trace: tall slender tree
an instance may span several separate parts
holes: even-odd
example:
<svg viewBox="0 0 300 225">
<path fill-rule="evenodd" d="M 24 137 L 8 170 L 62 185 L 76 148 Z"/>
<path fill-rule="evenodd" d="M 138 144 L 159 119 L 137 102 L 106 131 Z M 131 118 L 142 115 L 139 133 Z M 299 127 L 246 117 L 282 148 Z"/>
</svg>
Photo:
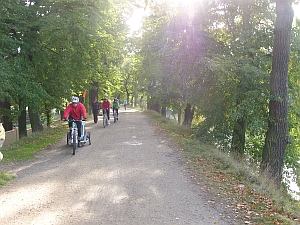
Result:
<svg viewBox="0 0 300 225">
<path fill-rule="evenodd" d="M 260 168 L 262 173 L 266 173 L 272 180 L 273 178 L 275 183 L 279 188 L 282 180 L 282 173 L 284 162 L 284 156 L 287 145 L 289 141 L 288 132 L 288 69 L 290 53 L 291 35 L 291 31 L 293 19 L 293 15 L 292 0 L 276 0 L 276 21 L 274 31 L 275 37 L 274 42 L 272 64 L 272 70 L 270 76 L 270 92 L 271 98 L 269 104 L 269 122 L 263 151 L 261 164 Z"/>
</svg>

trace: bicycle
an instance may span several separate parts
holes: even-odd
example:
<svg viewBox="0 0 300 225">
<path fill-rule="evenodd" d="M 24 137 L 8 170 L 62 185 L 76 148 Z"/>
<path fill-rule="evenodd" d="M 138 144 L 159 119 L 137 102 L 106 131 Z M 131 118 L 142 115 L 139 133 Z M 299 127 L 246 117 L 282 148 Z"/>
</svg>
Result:
<svg viewBox="0 0 300 225">
<path fill-rule="evenodd" d="M 108 126 L 108 119 L 106 109 L 103 109 L 103 127 L 106 128 L 104 127 Z"/>
<path fill-rule="evenodd" d="M 118 117 L 116 109 L 112 110 L 114 111 L 113 116 L 114 114 L 114 122 L 115 124 L 118 119 Z"/>
<path fill-rule="evenodd" d="M 73 154 L 74 156 L 78 145 L 78 141 L 79 141 L 84 144 L 88 142 L 89 142 L 89 145 L 91 145 L 91 134 L 90 132 L 86 132 L 85 126 L 85 122 L 81 120 L 77 120 L 71 119 L 72 120 L 67 120 L 68 122 L 72 122 L 72 129 L 68 132 L 67 133 L 67 145 L 72 145 L 73 147 Z M 81 132 L 82 130 L 80 140 L 78 140 L 78 131 L 77 124 L 74 122 L 78 122 L 76 121 L 80 121 L 82 124 L 81 128 Z"/>
</svg>

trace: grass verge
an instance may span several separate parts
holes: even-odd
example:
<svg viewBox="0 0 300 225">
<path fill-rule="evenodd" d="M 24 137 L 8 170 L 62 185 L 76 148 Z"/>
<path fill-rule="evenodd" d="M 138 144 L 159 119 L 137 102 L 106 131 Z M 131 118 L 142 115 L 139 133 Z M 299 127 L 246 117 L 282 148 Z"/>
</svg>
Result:
<svg viewBox="0 0 300 225">
<path fill-rule="evenodd" d="M 27 160 L 34 158 L 34 154 L 57 142 L 59 140 L 66 134 L 67 128 L 67 123 L 53 128 L 48 128 L 43 131 L 22 139 L 16 142 L 10 144 L 1 148 L 1 152 L 3 153 L 3 160 L 0 162 L 11 162 Z M 8 181 L 14 178 L 14 176 L 9 174 L 5 174 L 4 172 L 0 171 L 0 185 L 6 185 Z"/>
<path fill-rule="evenodd" d="M 299 224 L 300 213 L 299 202 L 293 199 L 286 193 L 282 190 L 277 190 L 270 181 L 258 175 L 256 169 L 250 167 L 249 164 L 241 160 L 237 160 L 229 156 L 226 152 L 218 150 L 216 147 L 199 142 L 194 136 L 191 131 L 177 125 L 176 121 L 162 117 L 157 113 L 153 111 L 145 111 L 145 113 L 151 116 L 153 125 L 155 125 L 162 134 L 166 134 L 172 138 L 174 145 L 184 153 L 185 162 L 193 174 L 192 178 L 196 180 L 204 191 L 208 191 L 214 198 L 209 200 L 209 204 L 220 204 L 226 213 L 225 217 L 233 219 L 241 224 L 253 224 L 257 225 L 274 224 L 282 224 L 286 225 Z"/>
<path fill-rule="evenodd" d="M 15 176 L 10 174 L 5 174 L 5 173 L 0 171 L 0 185 L 7 185 L 9 180 L 11 180 L 15 178 Z"/>
</svg>

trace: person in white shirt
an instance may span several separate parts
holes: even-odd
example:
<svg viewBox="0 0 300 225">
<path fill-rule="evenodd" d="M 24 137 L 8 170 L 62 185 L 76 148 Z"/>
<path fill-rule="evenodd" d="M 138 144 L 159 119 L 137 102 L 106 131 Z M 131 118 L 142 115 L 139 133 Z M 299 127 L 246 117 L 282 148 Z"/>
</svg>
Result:
<svg viewBox="0 0 300 225">
<path fill-rule="evenodd" d="M 0 149 L 2 147 L 5 140 L 5 130 L 2 123 L 0 123 Z M 3 158 L 3 155 L 0 151 L 0 162 Z"/>
</svg>

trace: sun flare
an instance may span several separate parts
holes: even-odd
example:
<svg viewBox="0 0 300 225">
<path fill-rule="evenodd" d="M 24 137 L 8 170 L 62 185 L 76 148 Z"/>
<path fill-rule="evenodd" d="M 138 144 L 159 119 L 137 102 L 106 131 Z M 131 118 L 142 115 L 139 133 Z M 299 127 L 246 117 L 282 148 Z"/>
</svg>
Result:
<svg viewBox="0 0 300 225">
<path fill-rule="evenodd" d="M 142 18 L 147 14 L 145 10 L 140 8 L 135 10 L 132 16 L 127 22 L 127 23 L 132 31 L 135 31 L 142 27 Z M 193 5 L 196 4 L 202 3 L 205 4 L 205 0 L 160 0 L 161 2 L 165 2 L 171 5 L 176 5 L 181 4 L 184 8 L 182 9 L 187 10 L 193 10 Z M 294 13 L 295 17 L 299 18 L 300 20 L 300 5 L 293 5 Z"/>
<path fill-rule="evenodd" d="M 161 1 L 166 1 L 172 3 L 180 3 L 189 5 L 190 4 L 202 2 L 204 0 L 163 0 Z"/>
</svg>

